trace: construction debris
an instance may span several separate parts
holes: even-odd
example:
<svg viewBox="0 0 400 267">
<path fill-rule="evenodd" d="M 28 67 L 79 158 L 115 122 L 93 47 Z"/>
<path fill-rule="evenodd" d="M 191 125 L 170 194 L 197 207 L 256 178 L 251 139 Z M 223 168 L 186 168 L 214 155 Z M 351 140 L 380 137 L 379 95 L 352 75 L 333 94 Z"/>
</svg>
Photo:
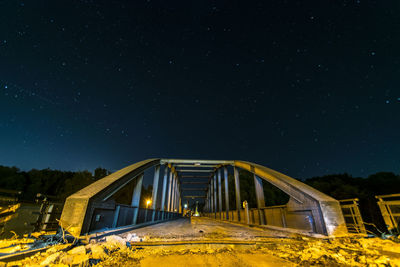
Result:
<svg viewBox="0 0 400 267">
<path fill-rule="evenodd" d="M 224 223 L 210 222 L 200 218 L 190 223 L 183 222 L 177 226 L 177 222 L 151 226 L 122 234 L 82 240 L 73 239 L 68 242 L 68 236 L 58 233 L 52 236 L 37 234 L 25 238 L 0 241 L 0 249 L 11 248 L 15 250 L 22 250 L 24 246 L 32 248 L 38 245 L 44 246 L 45 249 L 24 258 L 7 262 L 7 266 L 40 266 L 71 266 L 75 265 L 85 266 L 89 265 L 102 266 L 191 266 L 195 265 L 224 266 L 313 266 L 400 266 L 400 242 L 398 238 L 384 239 L 378 237 L 368 238 L 357 236 L 351 236 L 343 238 L 323 239 L 292 234 L 280 237 L 274 232 L 252 228 L 247 228 Z M 0 267 L 4 266 L 6 262 L 1 263 L 0 257 Z"/>
<path fill-rule="evenodd" d="M 256 258 L 263 262 L 273 261 L 279 264 L 309 266 L 313 265 L 322 266 L 400 266 L 400 244 L 390 240 L 384 240 L 380 238 L 361 238 L 357 237 L 349 238 L 327 239 L 323 240 L 319 239 L 302 237 L 294 238 L 270 238 L 268 242 L 260 242 L 254 245 L 233 245 L 226 244 L 218 245 L 214 244 L 202 245 L 196 244 L 169 246 L 145 246 L 146 242 L 140 243 L 130 248 L 125 244 L 133 241 L 117 236 L 110 236 L 103 242 L 87 244 L 56 244 L 44 252 L 40 252 L 30 257 L 17 261 L 9 262 L 7 266 L 17 265 L 21 266 L 36 265 L 46 266 L 57 265 L 77 265 L 120 266 L 127 265 L 140 266 L 158 259 L 160 265 L 173 259 L 180 259 L 183 254 L 186 259 L 192 257 L 198 263 L 219 264 L 224 267 L 226 263 L 253 266 L 246 263 Z M 21 244 L 28 241 L 22 239 Z M 226 260 L 221 262 L 221 257 Z M 14 240 L 14 244 L 19 243 Z"/>
</svg>

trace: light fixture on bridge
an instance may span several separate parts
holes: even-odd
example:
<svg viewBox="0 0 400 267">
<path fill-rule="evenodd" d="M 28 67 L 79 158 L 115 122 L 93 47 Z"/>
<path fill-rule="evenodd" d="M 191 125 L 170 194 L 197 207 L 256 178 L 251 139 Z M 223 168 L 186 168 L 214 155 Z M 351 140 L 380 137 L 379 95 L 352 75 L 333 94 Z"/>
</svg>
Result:
<svg viewBox="0 0 400 267">
<path fill-rule="evenodd" d="M 184 204 L 184 208 L 187 209 L 187 204 Z"/>
<path fill-rule="evenodd" d="M 151 203 L 152 202 L 151 199 L 147 199 L 146 204 L 146 210 Z"/>
<path fill-rule="evenodd" d="M 193 164 L 196 166 L 200 166 L 201 164 L 202 163 L 197 163 L 199 162 Z"/>
</svg>

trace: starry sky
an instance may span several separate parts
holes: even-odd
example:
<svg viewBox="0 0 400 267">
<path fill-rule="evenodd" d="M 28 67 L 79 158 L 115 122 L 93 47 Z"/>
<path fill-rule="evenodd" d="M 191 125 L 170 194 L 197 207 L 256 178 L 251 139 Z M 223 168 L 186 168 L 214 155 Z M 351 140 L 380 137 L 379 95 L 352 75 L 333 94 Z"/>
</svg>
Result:
<svg viewBox="0 0 400 267">
<path fill-rule="evenodd" d="M 356 176 L 365 176 L 380 171 L 400 172 L 400 1 L 366 1 L 362 0 L 308 1 L 141 1 L 1 1 L 0 8 L 0 165 L 17 166 L 24 170 L 47 168 L 66 170 L 92 170 L 99 166 L 115 171 L 129 164 L 151 157 L 217 159 L 238 159 L 256 162 L 298 178 L 346 172 Z"/>
</svg>

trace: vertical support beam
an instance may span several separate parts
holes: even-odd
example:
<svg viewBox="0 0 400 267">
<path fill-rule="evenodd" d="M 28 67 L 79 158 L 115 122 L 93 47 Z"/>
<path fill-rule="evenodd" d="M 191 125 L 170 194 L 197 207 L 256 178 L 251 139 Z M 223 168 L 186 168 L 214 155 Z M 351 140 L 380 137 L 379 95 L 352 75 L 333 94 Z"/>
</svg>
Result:
<svg viewBox="0 0 400 267">
<path fill-rule="evenodd" d="M 134 211 L 132 224 L 136 224 L 137 222 L 138 213 L 139 211 L 141 192 L 143 180 L 144 175 L 142 174 L 140 174 L 136 179 L 136 183 L 133 194 L 131 204 L 131 206 L 136 207 Z"/>
<path fill-rule="evenodd" d="M 157 165 L 154 170 L 153 188 L 152 197 L 152 206 L 153 212 L 152 217 L 152 221 L 155 221 L 156 209 L 157 198 L 158 192 L 158 188 L 160 172 L 160 165 Z"/>
<path fill-rule="evenodd" d="M 219 217 L 222 221 L 222 192 L 221 175 L 221 169 L 219 169 L 218 172 L 218 198 L 219 210 L 218 208 L 219 212 Z"/>
<path fill-rule="evenodd" d="M 213 213 L 214 211 L 214 206 L 213 208 L 214 202 L 214 191 L 213 178 L 211 178 L 210 181 L 210 205 L 209 203 L 210 207 L 210 212 Z"/>
<path fill-rule="evenodd" d="M 207 190 L 207 192 L 205 202 L 205 212 L 209 212 L 208 203 L 209 205 L 209 190 Z"/>
<path fill-rule="evenodd" d="M 213 181 L 214 185 L 214 204 L 213 202 L 214 208 L 214 217 L 216 220 L 217 216 L 217 210 L 218 212 L 217 207 L 218 209 L 217 202 L 217 175 L 215 172 Z"/>
<path fill-rule="evenodd" d="M 262 179 L 258 177 L 254 174 L 255 193 L 256 193 L 257 207 L 259 215 L 259 221 L 260 225 L 264 225 L 265 223 L 264 210 L 261 209 L 265 207 L 265 204 L 264 193 L 263 188 Z"/>
<path fill-rule="evenodd" d="M 168 168 L 169 167 L 165 166 L 164 173 L 163 183 L 162 194 L 161 203 L 162 219 L 164 219 L 165 208 L 166 194 L 168 178 Z"/>
<path fill-rule="evenodd" d="M 226 219 L 229 220 L 229 196 L 228 179 L 228 172 L 227 167 L 224 167 L 224 173 L 225 189 L 225 201 L 226 215 Z"/>
<path fill-rule="evenodd" d="M 120 209 L 120 205 L 118 205 L 117 204 L 116 209 L 114 213 L 114 216 L 112 226 L 112 228 L 116 228 L 117 226 L 118 219 L 119 217 Z"/>
<path fill-rule="evenodd" d="M 241 220 L 240 214 L 241 206 L 240 187 L 239 174 L 239 172 L 237 168 L 235 166 L 234 168 L 234 176 L 235 186 L 236 204 L 237 216 L 239 223 Z"/>
<path fill-rule="evenodd" d="M 181 209 L 181 213 L 183 216 L 183 203 L 182 194 L 182 190 L 180 186 L 179 201 Z"/>
<path fill-rule="evenodd" d="M 179 200 L 180 186 L 178 178 L 178 177 L 177 175 L 176 181 L 177 185 L 176 196 L 176 206 L 175 204 L 177 212 L 179 213 Z"/>
<path fill-rule="evenodd" d="M 172 212 L 174 212 L 174 208 L 175 208 L 174 206 L 175 202 L 174 204 L 175 199 L 176 181 L 176 177 L 175 179 L 176 174 L 174 173 L 172 176 L 172 188 L 171 199 L 171 203 L 170 207 Z"/>
<path fill-rule="evenodd" d="M 181 213 L 181 187 L 178 176 L 177 179 L 178 188 L 177 195 L 177 209 L 178 213 Z"/>
<path fill-rule="evenodd" d="M 182 207 L 181 203 L 182 205 L 181 198 L 181 188 L 180 184 L 179 184 L 178 199 L 179 214 L 180 213 L 182 213 L 182 209 L 181 205 Z M 179 183 L 179 179 L 178 182 Z"/>
<path fill-rule="evenodd" d="M 249 224 L 250 224 L 250 220 L 249 211 L 248 202 L 246 201 L 242 202 L 244 203 L 245 215 L 246 219 L 246 223 Z"/>
<path fill-rule="evenodd" d="M 175 175 L 175 181 L 174 179 L 175 184 L 175 188 L 174 201 L 173 209 L 174 213 L 176 209 L 176 203 L 178 202 L 176 202 L 178 198 L 178 179 L 177 177 L 176 179 L 177 175 Z"/>
<path fill-rule="evenodd" d="M 174 207 L 174 213 L 177 209 L 178 199 L 178 189 L 179 191 L 178 185 L 179 187 L 178 183 L 178 179 L 176 174 L 175 179 L 175 192 Z"/>
<path fill-rule="evenodd" d="M 169 183 L 168 192 L 167 207 L 167 211 L 170 212 L 171 210 L 171 198 L 172 188 L 173 174 L 173 170 L 171 169 L 169 177 Z"/>
</svg>

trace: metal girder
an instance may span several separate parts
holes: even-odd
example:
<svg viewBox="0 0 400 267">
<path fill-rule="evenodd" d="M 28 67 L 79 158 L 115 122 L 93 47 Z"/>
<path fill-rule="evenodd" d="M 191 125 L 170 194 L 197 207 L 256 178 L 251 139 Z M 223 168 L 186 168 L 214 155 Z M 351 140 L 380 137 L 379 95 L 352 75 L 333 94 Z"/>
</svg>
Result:
<svg viewBox="0 0 400 267">
<path fill-rule="evenodd" d="M 214 207 L 215 207 L 214 212 L 214 216 L 216 219 L 217 210 L 218 212 L 217 197 L 217 189 L 218 191 L 217 184 L 217 175 L 215 172 L 213 180 L 214 188 Z"/>
<path fill-rule="evenodd" d="M 154 221 L 155 220 L 157 199 L 158 193 L 158 189 L 160 174 L 160 167 L 159 165 L 155 167 L 154 174 L 153 183 L 152 200 L 152 210 L 153 208 L 152 221 Z"/>
<path fill-rule="evenodd" d="M 171 171 L 169 175 L 169 184 L 168 189 L 167 206 L 167 211 L 171 211 L 171 206 L 172 194 L 173 178 L 174 174 L 172 170 Z"/>
<path fill-rule="evenodd" d="M 257 206 L 259 215 L 260 224 L 263 225 L 265 224 L 264 212 L 261 210 L 264 206 L 265 208 L 265 199 L 264 195 L 262 179 L 253 174 L 254 178 L 255 189 Z"/>
<path fill-rule="evenodd" d="M 182 175 L 178 177 L 181 178 L 199 178 L 203 179 L 208 178 L 208 179 L 212 177 L 211 176 L 207 176 L 191 175 Z"/>
<path fill-rule="evenodd" d="M 207 164 L 226 165 L 233 165 L 235 161 L 231 160 L 208 160 L 190 159 L 161 159 L 161 164 L 167 163 L 172 164 L 201 164 Z"/>
<path fill-rule="evenodd" d="M 206 198 L 206 196 L 182 196 L 182 198 Z"/>
<path fill-rule="evenodd" d="M 161 211 L 165 211 L 166 207 L 165 206 L 167 193 L 168 179 L 168 167 L 165 167 L 164 170 L 163 184 L 162 193 L 161 204 L 161 208 L 160 206 Z"/>
<path fill-rule="evenodd" d="M 225 203 L 226 219 L 229 220 L 229 193 L 228 176 L 228 171 L 226 167 L 224 167 L 224 179 L 225 197 Z"/>
<path fill-rule="evenodd" d="M 217 182 L 218 190 L 218 204 L 219 210 L 218 208 L 220 219 L 222 219 L 222 191 L 221 174 L 221 170 L 220 168 L 217 172 L 217 176 L 218 178 Z"/>
<path fill-rule="evenodd" d="M 182 172 L 180 173 L 186 172 L 184 173 L 188 172 L 201 173 L 211 173 L 214 171 L 212 170 L 204 170 L 188 169 L 176 169 L 177 172 Z"/>
<path fill-rule="evenodd" d="M 209 189 L 205 188 L 181 188 L 182 191 L 206 191 Z"/>
<path fill-rule="evenodd" d="M 242 206 L 240 192 L 240 181 L 238 168 L 234 167 L 234 175 L 235 191 L 236 205 L 236 209 L 238 220 L 239 222 L 241 219 L 241 208 Z"/>
<path fill-rule="evenodd" d="M 144 175 L 142 173 L 139 178 L 136 181 L 135 188 L 134 186 L 134 191 L 132 197 L 131 206 L 135 207 L 132 223 L 135 224 L 136 224 L 137 220 L 140 202 L 141 193 L 143 180 Z M 117 214 L 119 213 L 119 209 L 116 213 Z"/>
<path fill-rule="evenodd" d="M 181 184 L 202 184 L 207 185 L 210 183 L 206 182 L 186 182 L 182 181 Z"/>
<path fill-rule="evenodd" d="M 179 168 L 214 168 L 219 165 L 193 165 L 195 164 L 190 165 L 176 164 L 178 165 L 174 165 L 174 167 Z"/>
</svg>

